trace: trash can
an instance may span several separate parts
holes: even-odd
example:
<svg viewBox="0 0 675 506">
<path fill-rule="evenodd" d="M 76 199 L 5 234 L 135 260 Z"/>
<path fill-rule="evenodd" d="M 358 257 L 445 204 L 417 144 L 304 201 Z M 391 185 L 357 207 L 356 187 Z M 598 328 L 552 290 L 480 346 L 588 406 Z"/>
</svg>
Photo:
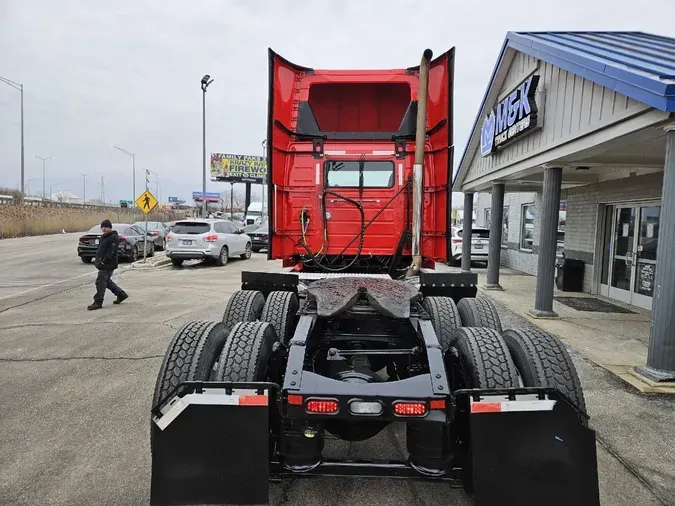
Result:
<svg viewBox="0 0 675 506">
<path fill-rule="evenodd" d="M 559 290 L 569 292 L 581 292 L 583 289 L 584 263 L 582 260 L 564 258 L 564 257 L 556 262 L 556 286 Z"/>
</svg>

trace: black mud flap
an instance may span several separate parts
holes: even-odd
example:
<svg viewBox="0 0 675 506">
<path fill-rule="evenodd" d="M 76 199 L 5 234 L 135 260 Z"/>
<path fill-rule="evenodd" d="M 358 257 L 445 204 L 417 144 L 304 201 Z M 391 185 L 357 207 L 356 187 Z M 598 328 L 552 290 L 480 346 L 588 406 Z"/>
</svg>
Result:
<svg viewBox="0 0 675 506">
<path fill-rule="evenodd" d="M 469 410 L 469 422 L 471 459 L 471 471 L 476 506 L 503 504 L 563 506 L 595 506 L 600 505 L 595 432 L 581 423 L 587 416 L 580 412 L 565 398 L 553 389 L 519 389 L 518 392 L 538 390 L 534 393 L 507 394 L 484 390 L 479 397 L 468 395 L 457 401 Z"/>
<path fill-rule="evenodd" d="M 245 389 L 216 387 L 224 383 L 204 383 L 175 398 L 163 410 L 160 417 L 154 408 L 152 424 L 152 458 L 151 505 L 267 505 L 269 500 L 268 482 L 270 473 L 269 438 L 269 414 L 273 396 L 268 389 Z"/>
</svg>

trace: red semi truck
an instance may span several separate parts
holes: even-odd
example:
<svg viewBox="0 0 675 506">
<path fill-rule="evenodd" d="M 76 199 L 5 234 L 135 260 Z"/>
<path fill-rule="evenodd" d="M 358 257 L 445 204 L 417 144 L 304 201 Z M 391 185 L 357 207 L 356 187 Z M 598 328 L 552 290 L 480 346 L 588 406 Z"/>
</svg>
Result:
<svg viewBox="0 0 675 506">
<path fill-rule="evenodd" d="M 477 296 L 477 274 L 434 270 L 435 262 L 448 258 L 452 145 L 453 50 L 433 60 L 430 49 L 425 51 L 418 67 L 388 70 L 315 70 L 290 63 L 270 50 L 268 139 L 270 258 L 283 260 L 283 272 L 242 272 L 242 287 L 229 298 L 220 321 L 190 321 L 174 334 L 158 374 L 153 401 L 151 433 L 152 463 L 151 504 L 267 504 L 269 480 L 321 475 L 360 478 L 391 477 L 436 480 L 466 489 L 478 506 L 498 504 L 594 506 L 599 504 L 595 435 L 588 425 L 582 388 L 568 352 L 556 337 L 532 328 L 504 330 L 493 303 Z M 354 443 L 376 436 L 393 424 L 405 425 L 405 456 L 398 460 L 345 461 L 327 458 L 330 437 Z"/>
<path fill-rule="evenodd" d="M 405 273 L 417 254 L 421 255 L 422 267 L 433 267 L 435 261 L 445 261 L 448 254 L 453 143 L 452 127 L 454 50 L 450 50 L 428 64 L 428 91 L 420 87 L 420 67 L 391 70 L 317 70 L 295 65 L 271 51 L 268 132 L 269 209 L 272 234 L 268 258 L 283 260 L 284 265 L 317 272 L 388 272 L 395 277 Z M 415 182 L 414 166 L 416 154 L 422 167 Z M 422 134 L 416 148 L 416 134 L 421 124 Z M 420 104 L 421 88 L 426 104 Z M 422 113 L 422 123 L 418 126 L 418 112 Z"/>
</svg>

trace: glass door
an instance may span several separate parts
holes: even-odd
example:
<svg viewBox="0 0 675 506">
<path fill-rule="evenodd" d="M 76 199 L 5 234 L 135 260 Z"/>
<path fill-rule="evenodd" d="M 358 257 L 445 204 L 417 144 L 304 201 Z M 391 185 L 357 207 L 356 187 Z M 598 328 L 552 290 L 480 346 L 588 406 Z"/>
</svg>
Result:
<svg viewBox="0 0 675 506">
<path fill-rule="evenodd" d="M 636 231 L 637 235 L 637 243 L 634 280 L 633 285 L 632 304 L 647 309 L 651 310 L 652 301 L 654 289 L 654 278 L 656 266 L 658 237 L 659 233 L 659 224 L 660 206 L 641 206 L 640 210 L 639 229 Z"/>
<path fill-rule="evenodd" d="M 630 304 L 631 302 L 631 294 L 635 239 L 635 224 L 637 207 L 623 207 L 617 206 L 615 213 L 615 219 L 613 237 L 613 252 L 611 262 L 612 269 L 609 290 L 609 297 Z"/>
<path fill-rule="evenodd" d="M 609 266 L 609 279 L 608 296 L 619 301 L 646 309 L 651 310 L 654 287 L 654 278 L 656 266 L 656 253 L 658 241 L 660 205 L 651 203 L 636 205 L 617 205 L 614 214 L 611 250 Z"/>
</svg>

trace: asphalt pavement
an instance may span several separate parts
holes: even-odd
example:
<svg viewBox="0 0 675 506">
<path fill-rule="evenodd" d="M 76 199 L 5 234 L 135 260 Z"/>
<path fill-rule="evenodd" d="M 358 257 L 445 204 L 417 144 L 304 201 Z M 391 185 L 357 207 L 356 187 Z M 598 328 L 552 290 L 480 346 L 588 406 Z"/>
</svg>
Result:
<svg viewBox="0 0 675 506">
<path fill-rule="evenodd" d="M 109 293 L 101 311 L 86 311 L 94 293 L 92 267 L 81 263 L 74 252 L 77 235 L 0 241 L 1 286 L 0 311 L 0 505 L 149 505 L 150 463 L 149 434 L 149 412 L 156 375 L 167 346 L 176 330 L 187 321 L 199 319 L 220 320 L 229 295 L 239 288 L 241 270 L 277 270 L 279 265 L 255 254 L 250 260 L 233 260 L 223 267 L 190 265 L 177 269 L 171 267 L 146 271 L 128 269 L 117 271 L 114 280 L 131 295 L 122 305 L 114 306 Z M 286 505 L 467 505 L 472 503 L 462 490 L 450 488 L 447 484 L 387 479 L 300 478 L 270 486 L 271 505 Z M 666 505 L 614 453 L 614 449 L 598 446 L 603 505 Z M 361 443 L 328 442 L 327 455 L 344 458 L 402 458 L 405 445 L 402 428 L 393 426 L 372 440 Z M 583 379 L 602 386 L 587 399 L 589 403 L 609 403 L 615 387 L 605 384 L 601 374 L 582 361 L 580 365 Z M 21 251 L 37 244 L 51 245 L 49 250 L 22 256 Z M 3 262 L 13 262 L 9 273 Z"/>
</svg>

